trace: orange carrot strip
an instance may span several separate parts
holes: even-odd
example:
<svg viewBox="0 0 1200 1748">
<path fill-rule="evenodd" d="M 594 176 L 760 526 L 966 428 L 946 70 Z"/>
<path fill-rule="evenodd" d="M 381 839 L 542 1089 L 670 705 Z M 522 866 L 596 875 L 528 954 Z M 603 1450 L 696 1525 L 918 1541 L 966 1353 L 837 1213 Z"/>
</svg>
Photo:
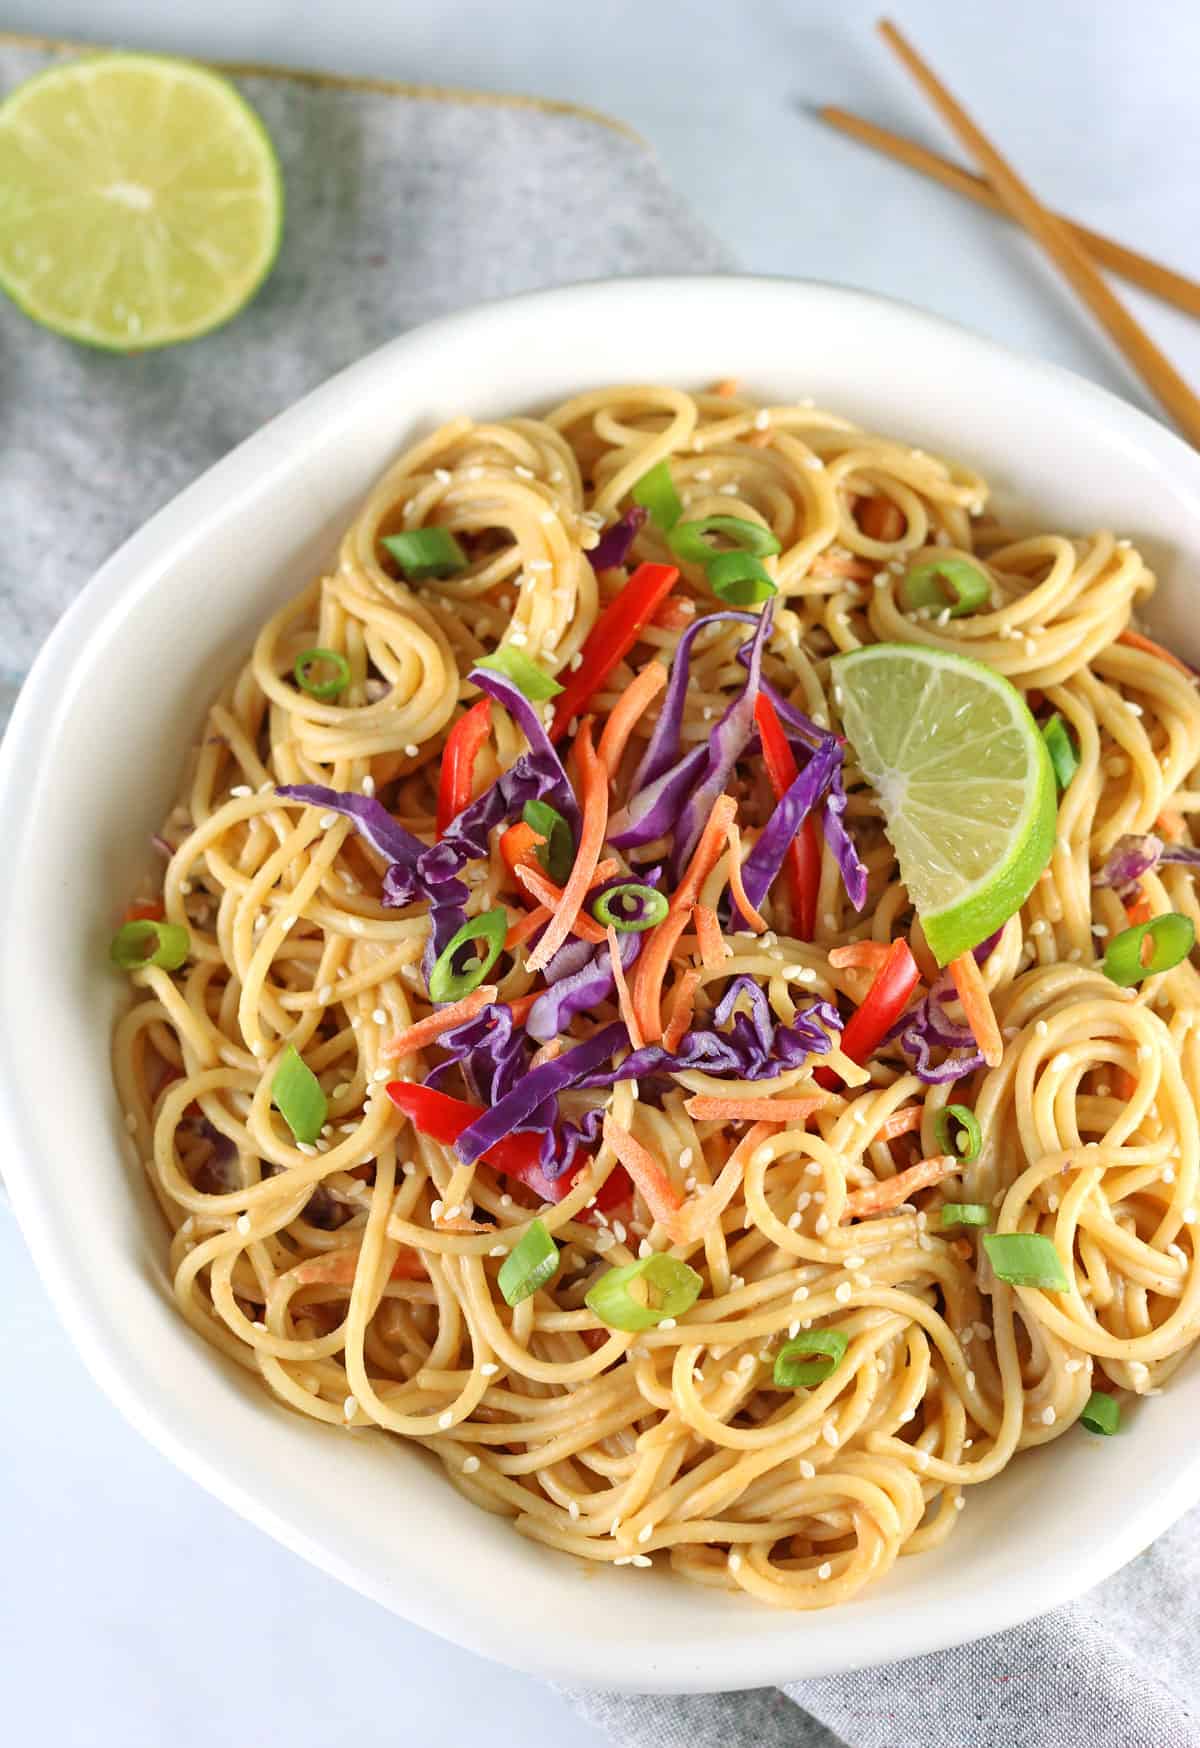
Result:
<svg viewBox="0 0 1200 1748">
<path fill-rule="evenodd" d="M 508 1003 L 512 1012 L 514 1022 L 520 1024 L 526 1019 L 530 1010 L 534 1004 L 544 992 L 543 990 L 533 990 L 522 996 L 514 999 Z"/>
<path fill-rule="evenodd" d="M 1150 899 L 1143 889 L 1139 888 L 1137 896 L 1125 906 L 1126 914 L 1130 925 L 1137 925 L 1151 920 L 1153 913 Z"/>
<path fill-rule="evenodd" d="M 1128 1102 L 1134 1095 L 1137 1089 L 1137 1080 L 1129 1071 L 1118 1065 L 1113 1065 L 1109 1071 L 1113 1094 L 1122 1102 Z"/>
<path fill-rule="evenodd" d="M 1194 670 L 1178 657 L 1158 643 L 1141 633 L 1128 628 L 1118 635 L 1115 641 L 1161 659 L 1191 680 L 1196 677 Z"/>
<path fill-rule="evenodd" d="M 683 971 L 676 985 L 671 1015 L 663 1034 L 662 1040 L 663 1048 L 672 1053 L 676 1050 L 690 1027 L 694 1013 L 694 996 L 701 979 L 701 973 L 693 967 Z"/>
<path fill-rule="evenodd" d="M 683 1204 L 666 1224 L 669 1234 L 675 1243 L 688 1244 L 702 1237 L 714 1225 L 740 1188 L 744 1178 L 745 1167 L 755 1151 L 773 1132 L 771 1126 L 765 1123 L 756 1123 L 743 1137 L 730 1156 L 718 1177 L 711 1186 Z"/>
<path fill-rule="evenodd" d="M 643 1144 L 618 1123 L 609 1113 L 605 1115 L 603 1127 L 603 1138 L 625 1168 L 655 1221 L 667 1224 L 682 1202 L 682 1196 L 661 1165 Z"/>
<path fill-rule="evenodd" d="M 859 527 L 868 538 L 883 542 L 896 542 L 904 532 L 905 520 L 898 506 L 885 496 L 876 494 L 866 500 L 857 518 Z"/>
<path fill-rule="evenodd" d="M 921 1106 L 912 1106 L 897 1111 L 884 1120 L 875 1133 L 874 1140 L 890 1141 L 920 1128 L 923 1120 L 923 1111 Z"/>
<path fill-rule="evenodd" d="M 912 1195 L 963 1169 L 963 1161 L 953 1156 L 937 1155 L 922 1160 L 891 1178 L 882 1180 L 871 1186 L 851 1193 L 846 1199 L 844 1218 L 861 1218 L 886 1211 L 910 1199 Z"/>
<path fill-rule="evenodd" d="M 631 989 L 642 1033 L 647 1042 L 656 1042 L 662 1037 L 661 999 L 663 979 L 672 956 L 684 931 L 701 886 L 718 861 L 728 836 L 728 827 L 736 817 L 737 803 L 732 797 L 723 794 L 715 803 L 680 885 L 671 900 L 667 916 L 650 933 L 635 968 Z"/>
<path fill-rule="evenodd" d="M 770 446 L 774 440 L 774 432 L 769 429 L 756 429 L 745 439 L 749 447 L 764 448 Z"/>
<path fill-rule="evenodd" d="M 879 567 L 866 561 L 849 557 L 820 556 L 811 564 L 809 574 L 820 577 L 836 577 L 861 580 L 871 580 Z"/>
<path fill-rule="evenodd" d="M 625 970 L 621 960 L 617 932 L 611 925 L 605 930 L 616 991 L 619 1011 L 634 1049 L 640 1049 L 644 1042 L 630 996 Z"/>
<path fill-rule="evenodd" d="M 516 867 L 523 865 L 533 866 L 536 862 L 535 849 L 547 841 L 526 822 L 522 820 L 507 828 L 501 835 L 499 841 L 500 854 L 509 871 L 515 875 Z"/>
<path fill-rule="evenodd" d="M 702 963 L 706 969 L 716 969 L 724 964 L 724 942 L 717 914 L 711 907 L 698 904 L 693 907 L 692 916 Z"/>
<path fill-rule="evenodd" d="M 683 630 L 693 621 L 696 612 L 695 603 L 685 597 L 668 595 L 653 615 L 650 623 L 671 630 Z"/>
<path fill-rule="evenodd" d="M 539 900 L 540 906 L 546 908 L 551 918 L 555 915 L 563 901 L 563 890 L 557 886 L 539 869 L 520 867 L 516 870 L 517 879 L 524 889 Z M 582 910 L 574 919 L 569 931 L 594 944 L 601 944 L 604 939 L 603 928 Z"/>
<path fill-rule="evenodd" d="M 738 378 L 726 378 L 718 381 L 714 386 L 713 393 L 722 398 L 733 398 L 738 393 L 739 383 Z"/>
<path fill-rule="evenodd" d="M 330 1251 L 299 1264 L 292 1273 L 295 1280 L 300 1286 L 317 1285 L 353 1285 L 358 1268 L 359 1248 L 355 1247 Z M 424 1279 L 428 1274 L 419 1252 L 404 1246 L 399 1252 L 390 1272 L 391 1279 Z"/>
<path fill-rule="evenodd" d="M 528 961 L 530 971 L 543 968 L 570 934 L 594 878 L 607 827 L 608 813 L 608 771 L 593 749 L 591 718 L 584 721 L 574 743 L 579 756 L 582 822 L 574 866 L 563 889 L 561 902 L 544 935 Z"/>
<path fill-rule="evenodd" d="M 837 969 L 852 968 L 878 970 L 889 955 L 891 943 L 883 943 L 870 940 L 863 940 L 832 948 L 828 955 L 830 966 Z"/>
<path fill-rule="evenodd" d="M 159 921 L 164 920 L 165 912 L 162 902 L 157 900 L 151 900 L 132 903 L 125 912 L 124 921 L 150 920 Z"/>
<path fill-rule="evenodd" d="M 510 951 L 528 939 L 543 925 L 551 919 L 552 911 L 549 906 L 539 905 L 511 925 L 505 937 L 504 944 L 505 951 Z"/>
<path fill-rule="evenodd" d="M 967 952 L 951 962 L 948 968 L 964 1010 L 964 1014 L 987 1065 L 993 1067 L 1000 1064 L 1003 1054 L 1003 1041 L 980 969 L 972 952 Z"/>
<path fill-rule="evenodd" d="M 651 661 L 640 670 L 610 713 L 599 742 L 598 756 L 607 769 L 610 780 L 614 780 L 622 756 L 633 728 L 649 704 L 667 682 L 667 670 L 659 661 Z"/>
<path fill-rule="evenodd" d="M 425 1019 L 406 1028 L 382 1048 L 381 1055 L 388 1057 L 401 1057 L 432 1042 L 444 1032 L 473 1017 L 483 1007 L 496 999 L 498 992 L 496 985 L 483 984 L 460 1000 L 442 1007 Z"/>
<path fill-rule="evenodd" d="M 1162 810 L 1154 823 L 1159 835 L 1169 842 L 1175 843 L 1183 838 L 1186 828 L 1186 823 L 1182 814 L 1170 808 Z"/>
<path fill-rule="evenodd" d="M 742 918 L 756 934 L 766 933 L 768 925 L 757 909 L 751 904 L 745 892 L 742 875 L 741 841 L 739 827 L 732 821 L 729 827 L 729 883 L 734 903 Z"/>
<path fill-rule="evenodd" d="M 685 1100 L 685 1108 L 693 1119 L 723 1121 L 760 1121 L 766 1123 L 801 1124 L 828 1101 L 825 1093 L 813 1096 L 781 1099 L 744 1097 L 730 1098 L 696 1095 Z"/>
</svg>

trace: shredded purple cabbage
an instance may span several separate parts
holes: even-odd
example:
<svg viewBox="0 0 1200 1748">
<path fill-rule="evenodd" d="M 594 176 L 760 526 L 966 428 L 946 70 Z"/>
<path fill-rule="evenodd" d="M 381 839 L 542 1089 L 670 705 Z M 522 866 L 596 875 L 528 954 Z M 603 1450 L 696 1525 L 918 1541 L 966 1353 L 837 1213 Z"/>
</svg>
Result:
<svg viewBox="0 0 1200 1748">
<path fill-rule="evenodd" d="M 455 1145 L 459 1158 L 469 1164 L 517 1128 L 541 1127 L 530 1122 L 544 1103 L 552 1109 L 558 1094 L 581 1083 L 587 1075 L 629 1043 L 624 1023 L 618 1021 L 602 1028 L 591 1037 L 551 1060 L 523 1074 L 516 1086 L 462 1132 Z"/>
<path fill-rule="evenodd" d="M 840 750 L 832 736 L 828 736 L 821 747 L 811 753 L 808 762 L 777 804 L 766 825 L 742 866 L 742 881 L 750 905 L 759 908 L 781 868 L 788 850 L 807 817 L 829 786 L 840 764 Z"/>
<path fill-rule="evenodd" d="M 514 1024 L 512 1009 L 506 1004 L 494 1003 L 486 1006 L 470 1019 L 442 1034 L 436 1043 L 449 1054 L 428 1075 L 424 1084 L 439 1089 L 456 1066 L 460 1069 L 470 1098 L 476 1103 L 487 1104 L 498 1102 L 516 1085 L 525 1071 L 528 1049 L 523 1029 Z"/>
<path fill-rule="evenodd" d="M 526 1029 L 532 1038 L 544 1042 L 565 1032 L 571 1020 L 579 1014 L 588 1012 L 614 994 L 615 982 L 608 946 L 588 948 L 588 957 L 580 968 L 554 982 L 532 1005 L 526 1020 Z M 626 972 L 633 965 L 641 949 L 643 938 L 640 934 L 626 933 L 619 937 L 619 955 Z"/>
<path fill-rule="evenodd" d="M 643 506 L 632 506 L 619 520 L 604 532 L 596 546 L 588 551 L 587 556 L 593 568 L 597 572 L 624 564 L 634 540 L 648 518 L 649 513 Z"/>
<path fill-rule="evenodd" d="M 768 600 L 762 608 L 751 644 L 745 685 L 717 722 L 709 735 L 707 761 L 675 824 L 671 861 L 672 879 L 679 880 L 716 802 L 725 790 L 736 763 L 755 734 L 754 710 L 760 682 L 762 657 L 773 614 L 773 600 Z"/>
<path fill-rule="evenodd" d="M 1133 895 L 1142 876 L 1161 865 L 1200 866 L 1200 849 L 1185 844 L 1168 844 L 1153 834 L 1127 834 L 1118 839 L 1095 883 L 1112 887 L 1124 899 Z"/>
</svg>

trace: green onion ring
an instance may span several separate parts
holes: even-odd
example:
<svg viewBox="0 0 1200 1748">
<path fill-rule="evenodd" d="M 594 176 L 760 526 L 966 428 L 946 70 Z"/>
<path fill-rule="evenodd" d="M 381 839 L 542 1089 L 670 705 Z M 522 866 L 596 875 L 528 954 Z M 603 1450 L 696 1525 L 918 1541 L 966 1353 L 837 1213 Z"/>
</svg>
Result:
<svg viewBox="0 0 1200 1748">
<path fill-rule="evenodd" d="M 509 925 L 506 911 L 502 908 L 496 908 L 468 920 L 451 939 L 438 957 L 430 973 L 428 987 L 430 999 L 439 1004 L 461 999 L 480 985 L 501 954 Z M 458 970 L 458 961 L 465 949 L 480 941 L 486 942 L 487 950 L 482 958 L 474 958 L 463 970 Z"/>
</svg>

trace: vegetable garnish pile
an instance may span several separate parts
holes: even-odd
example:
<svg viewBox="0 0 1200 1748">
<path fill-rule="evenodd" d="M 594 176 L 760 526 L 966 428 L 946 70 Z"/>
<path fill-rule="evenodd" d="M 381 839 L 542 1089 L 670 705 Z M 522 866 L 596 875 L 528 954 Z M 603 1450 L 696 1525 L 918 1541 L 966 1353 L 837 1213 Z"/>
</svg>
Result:
<svg viewBox="0 0 1200 1748">
<path fill-rule="evenodd" d="M 1130 623 L 1154 583 L 1136 551 L 1109 535 L 1010 537 L 985 513 L 983 484 L 966 470 L 804 406 L 758 407 L 725 385 L 698 395 L 658 386 L 588 391 L 540 418 L 450 423 L 399 457 L 344 536 L 335 565 L 273 614 L 211 711 L 156 845 L 166 869 L 110 945 L 135 999 L 117 1025 L 113 1058 L 129 1138 L 171 1226 L 170 1270 L 182 1315 L 294 1409 L 334 1427 L 381 1428 L 429 1447 L 459 1489 L 543 1543 L 586 1559 L 672 1571 L 792 1609 L 844 1600 L 921 1542 L 948 1535 L 965 1498 L 1024 1448 L 1081 1428 L 1118 1436 L 1126 1397 L 1159 1393 L 1200 1329 L 1200 977 L 1193 962 L 1200 802 L 1200 700 L 1193 671 Z"/>
</svg>

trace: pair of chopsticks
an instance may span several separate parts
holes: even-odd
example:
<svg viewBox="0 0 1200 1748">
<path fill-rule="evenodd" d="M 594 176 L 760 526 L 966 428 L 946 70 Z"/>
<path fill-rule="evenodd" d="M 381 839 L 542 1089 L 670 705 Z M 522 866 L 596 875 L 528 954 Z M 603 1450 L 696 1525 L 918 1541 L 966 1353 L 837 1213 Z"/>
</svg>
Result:
<svg viewBox="0 0 1200 1748">
<path fill-rule="evenodd" d="M 984 205 L 1007 214 L 1033 237 L 1082 299 L 1143 381 L 1193 444 L 1200 446 L 1200 401 L 1108 285 L 1095 266 L 1097 261 L 1190 314 L 1200 315 L 1200 284 L 1114 241 L 1065 219 L 1044 206 L 895 26 L 884 19 L 878 27 L 881 35 L 985 174 L 977 177 L 918 145 L 838 108 L 824 108 L 819 113 L 827 123 Z"/>
</svg>

